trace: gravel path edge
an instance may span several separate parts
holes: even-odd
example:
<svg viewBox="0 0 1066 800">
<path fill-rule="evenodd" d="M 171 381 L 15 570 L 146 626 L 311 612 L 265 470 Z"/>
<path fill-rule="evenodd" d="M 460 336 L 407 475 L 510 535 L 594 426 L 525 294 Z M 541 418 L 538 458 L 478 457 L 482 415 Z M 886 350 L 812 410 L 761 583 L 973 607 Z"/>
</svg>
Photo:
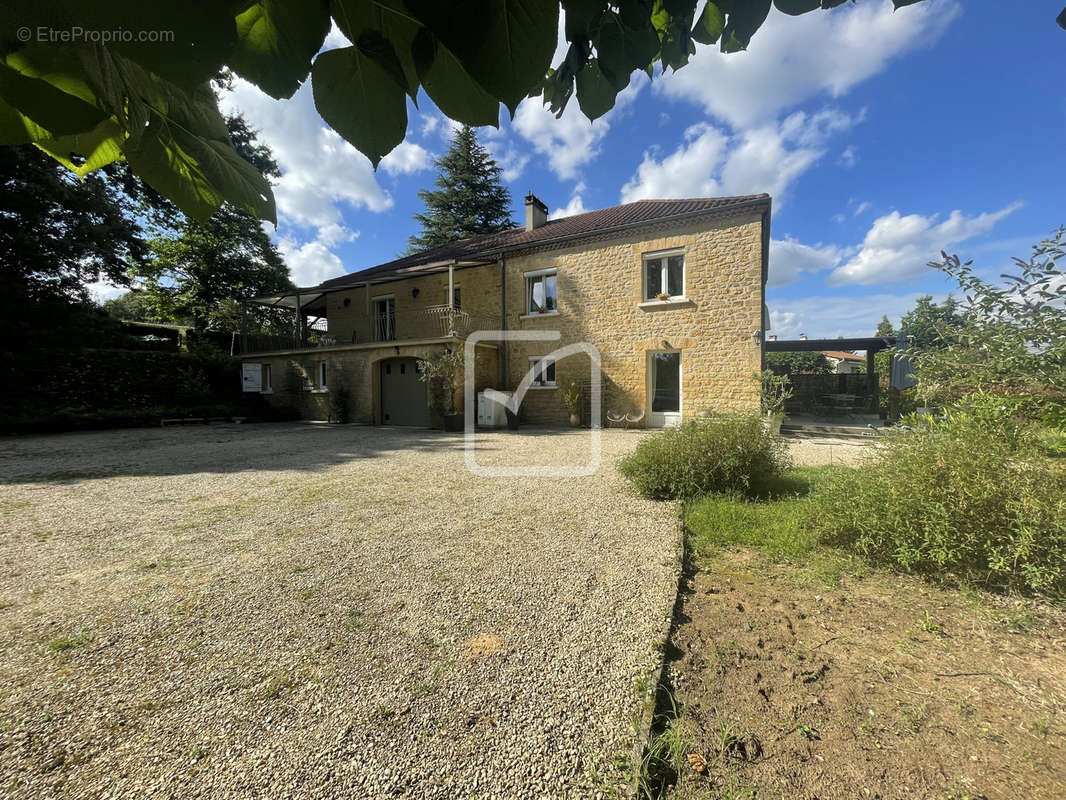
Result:
<svg viewBox="0 0 1066 800">
<path fill-rule="evenodd" d="M 644 759 L 653 738 L 653 728 L 659 690 L 663 683 L 667 651 L 680 606 L 682 585 L 685 579 L 684 568 L 686 561 L 686 532 L 683 515 L 679 513 L 675 529 L 676 539 L 672 569 L 676 579 L 673 600 L 654 641 L 659 655 L 648 676 L 648 688 L 644 701 L 630 759 L 633 771 L 633 778 L 630 785 L 632 799 L 639 798 L 641 783 L 644 777 L 643 770 Z"/>
</svg>

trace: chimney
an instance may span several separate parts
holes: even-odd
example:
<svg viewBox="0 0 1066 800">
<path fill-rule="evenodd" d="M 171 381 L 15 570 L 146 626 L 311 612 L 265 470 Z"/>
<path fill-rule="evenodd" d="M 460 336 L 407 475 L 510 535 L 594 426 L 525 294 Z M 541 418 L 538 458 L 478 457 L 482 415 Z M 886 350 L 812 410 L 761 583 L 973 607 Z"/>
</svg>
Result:
<svg viewBox="0 0 1066 800">
<path fill-rule="evenodd" d="M 808 340 L 808 336 L 804 333 L 799 335 L 799 340 L 804 341 Z"/>
<path fill-rule="evenodd" d="M 778 337 L 776 334 L 773 334 L 769 336 L 769 340 L 772 341 L 777 341 Z"/>
<path fill-rule="evenodd" d="M 531 231 L 543 225 L 547 221 L 548 207 L 531 192 L 525 197 L 525 230 Z"/>
</svg>

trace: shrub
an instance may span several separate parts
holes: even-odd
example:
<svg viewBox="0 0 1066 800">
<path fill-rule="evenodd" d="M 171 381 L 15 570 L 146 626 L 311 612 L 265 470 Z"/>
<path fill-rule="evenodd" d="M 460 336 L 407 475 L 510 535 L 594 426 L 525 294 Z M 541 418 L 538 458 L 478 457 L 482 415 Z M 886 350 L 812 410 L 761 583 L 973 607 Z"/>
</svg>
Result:
<svg viewBox="0 0 1066 800">
<path fill-rule="evenodd" d="M 944 422 L 928 420 L 914 431 L 891 433 L 871 462 L 821 487 L 814 497 L 812 525 L 827 543 L 849 545 L 873 561 L 944 580 L 965 581 L 991 588 L 1053 594 L 1066 593 L 1066 469 L 1042 455 L 1010 420 L 1008 407 L 999 419 L 983 399 L 971 407 L 953 411 Z"/>
<path fill-rule="evenodd" d="M 714 493 L 739 493 L 751 495 L 763 494 L 787 464 L 786 446 L 779 438 L 771 435 L 756 415 L 725 415 L 692 420 L 642 441 L 634 451 L 620 462 L 619 468 L 643 496 L 656 500 L 677 499 L 687 500 Z"/>
</svg>

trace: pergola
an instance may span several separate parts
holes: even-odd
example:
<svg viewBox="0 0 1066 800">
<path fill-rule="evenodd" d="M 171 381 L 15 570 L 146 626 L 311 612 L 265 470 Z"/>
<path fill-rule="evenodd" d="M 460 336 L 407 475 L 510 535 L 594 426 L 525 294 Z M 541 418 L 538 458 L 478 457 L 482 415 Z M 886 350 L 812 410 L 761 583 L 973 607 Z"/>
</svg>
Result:
<svg viewBox="0 0 1066 800">
<path fill-rule="evenodd" d="M 893 347 L 896 341 L 894 336 L 880 337 L 835 338 L 829 339 L 799 339 L 791 340 L 769 339 L 765 342 L 765 351 L 770 352 L 798 352 L 844 350 L 861 350 L 866 352 L 867 382 L 873 410 L 877 409 L 879 388 L 875 367 L 874 358 L 877 352 Z"/>
</svg>

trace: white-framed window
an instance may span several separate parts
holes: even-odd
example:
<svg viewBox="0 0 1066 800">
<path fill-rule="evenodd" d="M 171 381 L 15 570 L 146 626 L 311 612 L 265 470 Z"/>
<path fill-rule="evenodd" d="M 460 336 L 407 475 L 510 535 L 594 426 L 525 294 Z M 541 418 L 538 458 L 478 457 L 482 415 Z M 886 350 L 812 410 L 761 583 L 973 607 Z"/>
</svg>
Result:
<svg viewBox="0 0 1066 800">
<path fill-rule="evenodd" d="M 645 301 L 663 300 L 685 296 L 684 253 L 681 249 L 661 252 L 645 254 L 643 258 L 643 278 L 644 290 L 643 297 Z"/>
<path fill-rule="evenodd" d="M 530 366 L 534 373 L 534 378 L 531 386 L 541 388 L 556 388 L 556 366 L 554 358 L 544 357 L 529 357 Z"/>
<path fill-rule="evenodd" d="M 272 394 L 272 372 L 270 364 L 262 364 L 262 370 L 261 385 L 260 392 L 266 394 Z"/>
<path fill-rule="evenodd" d="M 314 391 L 323 392 L 327 390 L 327 363 L 325 360 L 316 362 L 314 375 L 315 379 Z"/>
<path fill-rule="evenodd" d="M 556 269 L 551 269 L 525 273 L 526 289 L 526 314 L 544 314 L 557 313 L 558 306 L 557 273 Z"/>
</svg>

